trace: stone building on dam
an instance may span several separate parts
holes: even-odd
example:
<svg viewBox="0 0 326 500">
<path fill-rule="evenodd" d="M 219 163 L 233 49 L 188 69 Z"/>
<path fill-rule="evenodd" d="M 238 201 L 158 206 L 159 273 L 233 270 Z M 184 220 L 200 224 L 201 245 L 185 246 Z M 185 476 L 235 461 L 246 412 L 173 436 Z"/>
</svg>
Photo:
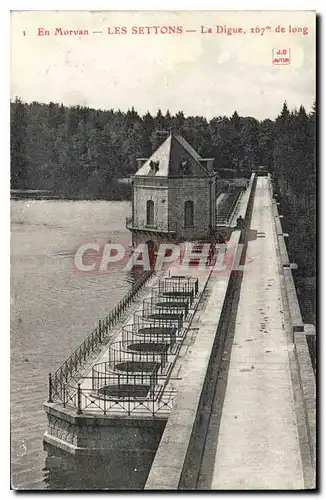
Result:
<svg viewBox="0 0 326 500">
<path fill-rule="evenodd" d="M 209 240 L 214 234 L 216 215 L 216 192 L 218 180 L 218 176 L 213 167 L 213 158 L 202 158 L 181 135 L 170 134 L 149 158 L 138 158 L 138 169 L 132 179 L 133 185 L 132 214 L 126 221 L 127 228 L 131 230 L 133 246 L 150 241 L 156 243 L 168 240 L 174 241 L 185 240 Z"/>
</svg>

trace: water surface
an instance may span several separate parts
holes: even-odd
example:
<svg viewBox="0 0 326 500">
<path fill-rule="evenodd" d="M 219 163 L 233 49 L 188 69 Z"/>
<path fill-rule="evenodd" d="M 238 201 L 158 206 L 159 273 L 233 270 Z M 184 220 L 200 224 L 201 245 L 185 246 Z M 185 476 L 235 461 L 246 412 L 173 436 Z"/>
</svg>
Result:
<svg viewBox="0 0 326 500">
<path fill-rule="evenodd" d="M 12 487 L 22 489 L 71 488 L 77 485 L 93 487 L 96 481 L 103 487 L 118 487 L 120 475 L 112 474 L 100 479 L 93 474 L 93 479 L 85 478 L 85 470 L 98 469 L 98 464 L 79 465 L 84 472 L 83 482 L 77 472 L 78 468 L 66 457 L 62 463 L 67 465 L 58 467 L 58 458 L 48 459 L 46 464 L 47 453 L 43 449 L 42 439 L 46 428 L 46 415 L 41 405 L 47 398 L 49 372 L 54 372 L 96 326 L 99 319 L 105 316 L 130 288 L 134 280 L 133 276 L 118 266 L 101 275 L 94 273 L 81 275 L 73 272 L 73 255 L 79 245 L 87 241 L 108 241 L 121 243 L 127 247 L 131 244 L 130 232 L 125 229 L 125 217 L 131 214 L 130 202 L 86 201 L 16 200 L 11 202 L 12 233 L 11 238 L 11 441 Z M 131 484 L 137 484 L 137 474 L 130 478 Z M 124 470 L 124 480 L 126 485 L 126 470 Z"/>
</svg>

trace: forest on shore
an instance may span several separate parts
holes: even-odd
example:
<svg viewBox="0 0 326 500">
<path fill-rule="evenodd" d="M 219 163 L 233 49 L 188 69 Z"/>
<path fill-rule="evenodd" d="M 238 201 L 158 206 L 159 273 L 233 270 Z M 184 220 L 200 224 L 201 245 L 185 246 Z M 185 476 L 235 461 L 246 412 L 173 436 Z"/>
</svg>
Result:
<svg viewBox="0 0 326 500">
<path fill-rule="evenodd" d="M 306 110 L 303 106 L 291 111 L 285 102 L 276 119 L 258 120 L 252 117 L 242 117 L 235 111 L 232 116 L 217 116 L 210 120 L 200 116 L 187 116 L 181 111 L 173 115 L 168 110 L 164 115 L 160 109 L 153 117 L 149 112 L 141 117 L 133 107 L 126 112 L 110 110 L 97 110 L 79 106 L 66 106 L 54 103 L 44 104 L 36 102 L 26 103 L 17 98 L 11 104 L 11 189 L 46 190 L 62 199 L 104 199 L 115 200 L 130 199 L 130 186 L 118 180 L 127 178 L 137 170 L 136 158 L 149 156 L 158 144 L 158 131 L 174 130 L 182 135 L 203 157 L 214 157 L 215 170 L 224 176 L 226 172 L 231 176 L 249 173 L 260 165 L 264 165 L 273 176 L 279 194 L 287 232 L 291 235 L 288 246 L 299 266 L 298 275 L 315 276 L 316 230 L 316 104 L 312 102 L 312 109 Z"/>
<path fill-rule="evenodd" d="M 172 116 L 168 110 L 164 115 L 159 109 L 153 117 L 149 112 L 141 116 L 132 108 L 126 112 L 110 110 L 97 110 L 79 106 L 66 106 L 59 104 L 25 103 L 17 98 L 11 104 L 11 189 L 47 190 L 63 198 L 102 199 L 125 199 L 129 194 L 117 180 L 128 177 L 137 170 L 137 157 L 148 157 L 157 145 L 157 131 L 177 131 L 204 157 L 214 157 L 215 170 L 231 169 L 238 171 L 250 171 L 260 165 L 265 165 L 279 177 L 293 192 L 314 191 L 315 163 L 315 105 L 309 113 L 302 106 L 297 110 L 289 111 L 285 102 L 276 120 L 267 119 L 259 121 L 252 117 L 240 117 L 236 110 L 231 117 L 219 116 L 209 120 L 201 116 L 185 116 L 181 111 Z"/>
</svg>

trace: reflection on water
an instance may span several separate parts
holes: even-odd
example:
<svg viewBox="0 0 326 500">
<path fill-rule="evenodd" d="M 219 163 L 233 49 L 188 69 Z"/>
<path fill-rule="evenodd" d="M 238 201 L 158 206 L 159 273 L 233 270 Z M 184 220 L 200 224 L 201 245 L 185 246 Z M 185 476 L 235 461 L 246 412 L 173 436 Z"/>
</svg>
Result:
<svg viewBox="0 0 326 500">
<path fill-rule="evenodd" d="M 11 202 L 12 233 L 11 238 L 11 449 L 12 487 L 20 489 L 41 489 L 54 485 L 59 489 L 62 480 L 62 487 L 71 481 L 75 484 L 87 481 L 86 476 L 82 478 L 67 465 L 67 473 L 56 474 L 55 467 L 46 473 L 47 487 L 44 482 L 44 470 L 47 454 L 43 449 L 42 439 L 46 428 L 46 415 L 42 406 L 47 396 L 48 372 L 54 372 L 96 326 L 99 319 L 105 316 L 130 288 L 134 280 L 133 275 L 117 266 L 102 274 L 80 275 L 73 272 L 73 255 L 77 247 L 86 241 L 104 241 L 119 242 L 127 248 L 131 243 L 130 232 L 124 228 L 125 217 L 130 214 L 130 202 L 23 200 Z M 100 474 L 102 485 L 108 477 L 107 488 L 118 482 L 121 477 L 131 484 L 141 475 L 144 465 L 137 467 L 139 474 L 127 473 L 121 463 L 113 475 L 111 460 Z M 99 465 L 96 461 L 91 463 L 80 463 L 81 470 L 97 470 Z M 92 485 L 98 476 L 92 472 Z"/>
</svg>

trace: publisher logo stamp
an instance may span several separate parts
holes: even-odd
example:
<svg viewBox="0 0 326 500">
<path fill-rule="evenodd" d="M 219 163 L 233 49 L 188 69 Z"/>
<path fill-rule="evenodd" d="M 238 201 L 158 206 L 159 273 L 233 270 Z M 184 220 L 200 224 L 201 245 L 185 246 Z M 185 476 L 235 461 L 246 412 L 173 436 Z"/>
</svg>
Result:
<svg viewBox="0 0 326 500">
<path fill-rule="evenodd" d="M 282 49 L 273 48 L 272 53 L 272 63 L 275 65 L 289 65 L 291 62 L 291 52 L 290 48 L 286 48 Z"/>
</svg>

